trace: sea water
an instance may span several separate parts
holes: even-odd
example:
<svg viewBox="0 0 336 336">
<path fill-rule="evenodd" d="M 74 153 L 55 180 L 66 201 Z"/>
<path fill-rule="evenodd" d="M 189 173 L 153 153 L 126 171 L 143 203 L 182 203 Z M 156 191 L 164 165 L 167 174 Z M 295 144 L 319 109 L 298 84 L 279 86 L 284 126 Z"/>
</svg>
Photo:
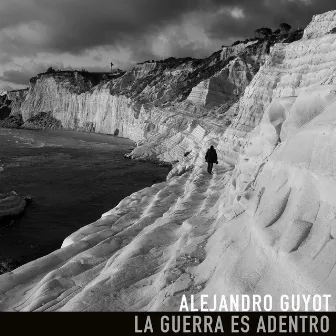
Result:
<svg viewBox="0 0 336 336">
<path fill-rule="evenodd" d="M 169 167 L 161 167 L 152 163 L 125 159 L 123 155 L 133 147 L 134 143 L 126 139 L 105 135 L 67 131 L 47 131 L 4 129 L 0 129 L 0 193 L 14 191 L 23 196 L 31 196 L 32 200 L 21 217 L 5 225 L 0 226 L 0 262 L 9 258 L 17 266 L 47 254 L 60 247 L 64 239 L 78 229 L 100 218 L 102 214 L 116 206 L 121 200 L 134 192 L 158 182 L 163 182 L 169 171 Z"/>
</svg>

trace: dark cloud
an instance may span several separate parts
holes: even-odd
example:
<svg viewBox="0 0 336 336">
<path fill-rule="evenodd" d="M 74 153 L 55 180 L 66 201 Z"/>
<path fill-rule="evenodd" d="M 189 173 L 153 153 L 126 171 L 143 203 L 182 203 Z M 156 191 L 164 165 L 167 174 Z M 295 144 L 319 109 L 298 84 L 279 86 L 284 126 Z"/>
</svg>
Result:
<svg viewBox="0 0 336 336">
<path fill-rule="evenodd" d="M 4 71 L 3 76 L 0 77 L 0 81 L 1 80 L 5 82 L 9 82 L 11 83 L 23 85 L 27 83 L 32 76 L 29 74 L 20 70 L 6 70 L 8 71 Z"/>
<path fill-rule="evenodd" d="M 33 64 L 29 67 L 28 66 L 22 67 L 18 70 L 17 69 L 13 70 L 8 70 L 4 71 L 2 76 L 0 76 L 0 81 L 20 85 L 27 85 L 29 81 L 29 79 L 35 76 L 39 73 L 43 73 L 44 72 L 51 66 L 55 67 L 55 63 L 54 65 L 46 64 Z M 56 68 L 60 69 L 65 67 L 62 64 L 58 62 L 56 64 Z"/>
<path fill-rule="evenodd" d="M 0 29 L 12 29 L 17 24 L 26 25 L 22 28 L 28 31 L 27 26 L 32 25 L 31 34 L 40 34 L 42 41 L 36 41 L 35 47 L 42 48 L 46 51 L 79 53 L 83 51 L 94 47 L 126 42 L 144 34 L 151 33 L 167 23 L 177 20 L 185 13 L 203 6 L 204 1 L 198 0 L 171 0 L 167 1 L 153 0 L 65 0 L 1 0 L 5 2 L 0 5 Z M 24 42 L 20 36 L 14 36 L 9 33 L 7 39 L 18 46 Z M 33 26 L 38 23 L 37 27 Z"/>
<path fill-rule="evenodd" d="M 0 65 L 3 64 L 11 62 L 13 60 L 12 56 L 11 56 L 8 54 L 0 54 Z"/>
<path fill-rule="evenodd" d="M 4 91 L 10 91 L 14 89 L 12 86 L 6 84 L 2 85 L 0 82 L 0 93 Z"/>
<path fill-rule="evenodd" d="M 84 67 L 84 66 L 80 67 L 66 66 L 59 62 L 55 62 L 54 64 L 35 64 L 30 67 L 22 67 L 21 69 L 9 70 L 4 71 L 2 76 L 0 76 L 0 81 L 1 81 L 18 85 L 26 85 L 29 83 L 29 79 L 37 75 L 36 74 L 45 72 L 51 65 L 55 69 L 81 70 L 84 69 L 90 72 L 107 72 L 110 70 L 109 66 L 88 66 Z"/>
<path fill-rule="evenodd" d="M 314 0 L 308 1 L 290 0 L 121 0 L 10 0 L 1 0 L 0 9 L 0 29 L 15 29 L 15 26 L 23 25 L 21 29 L 27 31 L 23 35 L 7 32 L 7 41 L 19 49 L 25 45 L 25 38 L 36 51 L 61 52 L 79 53 L 98 46 L 135 43 L 146 36 L 150 36 L 169 23 L 177 22 L 183 18 L 185 14 L 193 12 L 204 13 L 213 11 L 215 14 L 210 21 L 204 23 L 210 36 L 223 39 L 233 36 L 250 36 L 254 30 L 262 25 L 274 27 L 283 21 L 296 25 L 306 25 L 314 14 L 329 10 L 334 7 L 334 0 Z M 224 11 L 218 10 L 225 7 L 230 8 L 236 7 L 241 9 L 246 16 L 242 19 L 236 19 Z"/>
<path fill-rule="evenodd" d="M 217 16 L 208 26 L 208 33 L 210 37 L 215 38 L 241 37 L 248 37 L 253 35 L 254 30 L 260 27 L 268 27 L 273 29 L 278 28 L 279 24 L 283 22 L 289 23 L 294 28 L 305 28 L 315 14 L 319 14 L 336 9 L 335 0 L 257 0 L 249 1 L 239 0 L 234 2 L 235 6 L 240 7 L 246 16 L 240 20 L 224 14 Z"/>
<path fill-rule="evenodd" d="M 98 48 L 105 50 L 128 50 L 128 59 L 112 59 L 117 64 L 126 65 L 134 62 L 171 56 L 180 57 L 186 56 L 203 57 L 219 49 L 222 44 L 229 44 L 236 40 L 252 36 L 255 29 L 263 26 L 274 29 L 282 22 L 286 22 L 295 27 L 304 27 L 309 23 L 313 15 L 335 9 L 334 0 L 0 0 L 0 62 L 9 62 L 17 56 L 32 57 L 45 53 L 55 55 L 55 61 L 59 54 L 85 55 L 89 52 Z M 41 65 L 39 69 L 6 70 L 0 80 L 19 84 L 26 83 L 36 70 L 46 70 Z M 189 23 L 194 26 L 194 30 L 181 31 Z M 101 56 L 97 54 L 91 58 L 97 63 Z M 158 45 L 158 39 L 163 36 L 165 41 Z M 201 43 L 203 38 L 202 32 L 208 43 Z M 102 68 L 107 68 L 102 63 Z"/>
</svg>

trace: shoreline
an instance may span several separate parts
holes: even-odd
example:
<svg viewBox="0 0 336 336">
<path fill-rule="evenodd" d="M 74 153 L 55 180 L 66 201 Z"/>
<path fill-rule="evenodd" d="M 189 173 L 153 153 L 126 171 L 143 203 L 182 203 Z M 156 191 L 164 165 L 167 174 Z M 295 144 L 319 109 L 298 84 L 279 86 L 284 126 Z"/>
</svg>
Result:
<svg viewBox="0 0 336 336">
<path fill-rule="evenodd" d="M 81 204 L 82 195 L 77 196 L 79 200 L 72 203 L 67 201 L 67 195 L 62 202 L 61 209 L 67 209 L 69 216 L 65 213 L 53 221 L 49 222 L 50 212 L 45 212 L 45 204 L 42 203 L 41 195 L 37 194 L 36 189 L 29 186 L 22 188 L 22 180 L 16 184 L 6 178 L 13 173 L 9 170 L 5 169 L 0 174 L 9 182 L 1 184 L 4 190 L 11 188 L 19 194 L 24 196 L 27 194 L 32 195 L 33 202 L 20 216 L 10 217 L 7 218 L 5 224 L 0 226 L 1 231 L 5 244 L 2 248 L 2 257 L 0 260 L 0 265 L 6 259 L 10 260 L 12 265 L 15 265 L 14 269 L 22 265 L 40 258 L 49 254 L 56 248 L 60 248 L 62 242 L 71 234 L 94 221 L 99 220 L 104 213 L 113 209 L 120 201 L 134 193 L 158 183 L 165 182 L 171 168 L 169 164 L 164 165 L 159 162 L 154 162 L 153 160 L 133 159 L 134 164 L 125 164 L 126 170 L 123 176 L 127 176 L 129 170 L 129 178 L 124 179 L 123 177 L 119 177 L 118 173 L 114 176 L 113 167 L 109 173 L 109 162 L 105 168 L 102 162 L 96 171 L 97 175 L 106 173 L 106 181 L 108 181 L 110 193 L 107 191 L 101 192 L 96 188 L 90 187 L 91 182 L 87 183 L 86 187 L 89 194 L 96 195 L 92 201 L 86 199 L 83 204 L 91 203 L 89 208 L 96 209 L 93 211 L 88 210 L 87 206 Z M 32 240 L 25 238 L 19 244 L 30 244 L 38 249 L 32 252 L 33 257 L 27 256 L 19 256 L 22 252 L 21 246 L 18 247 L 18 253 L 12 254 L 8 253 L 12 248 L 14 241 L 12 236 L 6 243 L 8 233 L 14 237 L 18 234 L 13 232 L 21 228 L 25 231 L 28 230 L 27 223 L 31 226 L 32 222 L 36 221 L 39 227 L 44 213 L 46 214 L 45 224 L 48 226 L 54 226 L 54 230 L 58 231 L 57 227 L 55 227 L 55 222 L 61 226 L 58 237 L 50 238 L 54 235 L 46 232 L 42 233 L 38 231 L 35 233 L 40 236 L 44 234 L 49 236 L 48 240 L 54 240 L 54 245 L 49 252 L 45 245 L 41 246 Z M 117 137 L 110 135 L 99 134 L 91 132 L 81 132 L 70 130 L 59 132 L 61 130 L 30 130 L 22 128 L 15 130 L 19 133 L 35 131 L 45 136 L 55 136 L 69 135 L 65 138 L 72 138 L 75 142 L 83 140 L 87 142 L 88 146 L 95 143 L 110 144 L 110 142 L 105 139 L 110 138 L 114 143 L 115 147 L 121 147 L 118 156 L 121 161 L 125 160 L 124 155 L 132 151 L 135 145 L 133 141 L 128 139 Z M 85 207 L 85 211 L 91 213 L 91 218 L 86 221 L 82 214 L 78 213 L 80 206 Z M 69 198 L 74 193 L 83 193 L 81 188 L 76 187 L 76 181 L 69 191 Z M 143 163 L 151 164 L 153 168 L 147 168 L 145 177 L 141 177 L 143 171 L 141 167 Z M 117 186 L 121 178 L 126 188 L 118 187 L 124 189 L 120 194 L 113 186 Z M 78 153 L 81 163 L 86 161 L 86 155 L 83 156 L 80 150 Z M 50 183 L 58 185 L 59 178 L 59 173 L 52 182 L 49 178 Z M 63 228 L 67 225 L 63 217 L 69 217 L 67 232 Z M 59 204 L 55 204 L 53 209 L 51 209 L 52 213 L 58 211 Z M 90 179 L 90 171 L 86 168 L 85 176 Z M 95 161 L 95 156 L 99 151 L 93 153 L 92 161 Z M 38 164 L 36 167 L 42 172 L 43 167 Z M 111 145 L 111 153 L 113 158 L 114 149 Z M 15 136 L 15 134 L 8 132 L 9 136 Z M 92 175 L 92 179 L 96 181 L 97 177 Z M 28 170 L 35 169 L 28 165 Z M 21 171 L 27 168 L 18 167 Z M 70 174 L 76 174 L 74 169 Z M 83 174 L 80 180 L 84 182 Z M 36 217 L 36 212 L 39 212 L 38 217 Z M 162 172 L 161 168 L 167 168 Z M 65 175 L 64 179 L 70 178 Z M 75 215 L 73 220 L 71 214 Z M 105 157 L 108 159 L 108 152 Z M 35 180 L 33 183 L 40 183 Z M 92 162 L 87 164 L 92 166 Z M 100 198 L 104 202 L 99 202 Z M 2 133 L 6 136 L 7 132 Z M 81 135 L 84 135 L 85 140 Z M 137 174 L 140 177 L 136 178 Z M 62 231 L 65 231 L 64 235 Z"/>
<path fill-rule="evenodd" d="M 127 141 L 130 142 L 136 149 L 136 144 L 134 141 L 127 138 L 116 136 L 112 134 L 99 133 L 93 132 L 89 132 L 82 130 L 76 130 L 60 128 L 55 129 L 49 128 L 41 128 L 21 127 L 23 126 L 17 127 L 11 127 L 1 126 L 0 124 L 0 129 L 4 129 L 13 130 L 11 129 L 18 130 L 23 130 L 41 132 L 59 132 L 70 133 L 72 132 L 80 134 L 90 134 L 100 136 L 110 137 L 114 139 L 119 139 L 123 141 Z"/>
<path fill-rule="evenodd" d="M 89 132 L 82 130 L 76 130 L 60 128 L 59 129 L 41 128 L 18 127 L 18 128 L 0 126 L 0 129 L 9 129 L 33 131 L 39 132 L 52 133 L 62 132 L 70 134 L 70 133 L 77 134 L 86 134 L 92 136 L 103 137 L 107 137 L 117 141 L 123 142 L 124 141 L 129 142 L 129 147 L 124 154 L 124 158 L 127 159 L 142 162 L 149 162 L 153 163 L 162 167 L 170 167 L 171 170 L 174 164 L 174 163 L 164 161 L 156 159 L 144 158 L 133 158 L 132 156 L 128 156 L 134 149 L 138 147 L 136 143 L 132 140 L 128 138 L 116 136 L 112 134 Z M 102 143 L 108 143 L 107 141 Z"/>
</svg>

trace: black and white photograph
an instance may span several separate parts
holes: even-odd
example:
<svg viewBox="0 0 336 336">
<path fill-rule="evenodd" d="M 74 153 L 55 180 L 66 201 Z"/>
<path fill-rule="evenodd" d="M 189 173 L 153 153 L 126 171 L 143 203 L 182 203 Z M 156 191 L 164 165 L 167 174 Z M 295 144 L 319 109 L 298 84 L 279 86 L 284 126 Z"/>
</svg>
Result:
<svg viewBox="0 0 336 336">
<path fill-rule="evenodd" d="M 335 334 L 336 281 L 336 1 L 327 0 L 0 0 L 0 316 L 6 312 L 109 312 L 114 325 L 124 316 L 129 322 L 124 325 L 135 334 L 290 333 Z M 71 319 L 71 314 L 29 314 L 24 316 L 61 316 Z"/>
</svg>

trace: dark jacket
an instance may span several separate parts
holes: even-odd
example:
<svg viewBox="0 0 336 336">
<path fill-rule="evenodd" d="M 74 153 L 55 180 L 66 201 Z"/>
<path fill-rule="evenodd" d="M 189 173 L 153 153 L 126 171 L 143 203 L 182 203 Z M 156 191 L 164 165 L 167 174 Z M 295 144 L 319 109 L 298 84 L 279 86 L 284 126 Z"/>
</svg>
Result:
<svg viewBox="0 0 336 336">
<path fill-rule="evenodd" d="M 217 154 L 215 149 L 213 148 L 209 148 L 206 153 L 205 160 L 206 161 L 210 163 L 217 163 Z"/>
</svg>

